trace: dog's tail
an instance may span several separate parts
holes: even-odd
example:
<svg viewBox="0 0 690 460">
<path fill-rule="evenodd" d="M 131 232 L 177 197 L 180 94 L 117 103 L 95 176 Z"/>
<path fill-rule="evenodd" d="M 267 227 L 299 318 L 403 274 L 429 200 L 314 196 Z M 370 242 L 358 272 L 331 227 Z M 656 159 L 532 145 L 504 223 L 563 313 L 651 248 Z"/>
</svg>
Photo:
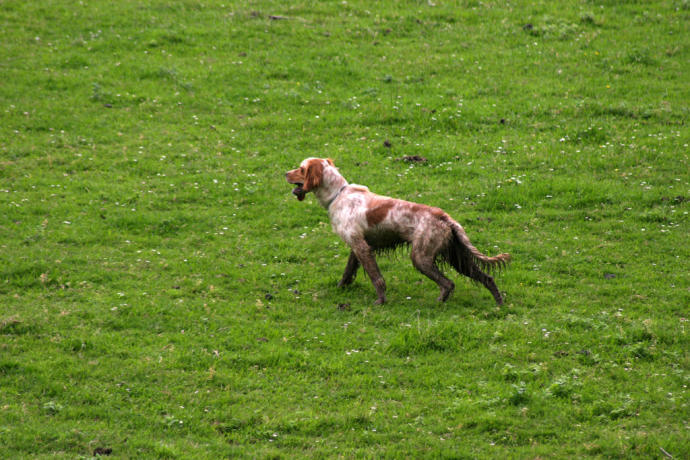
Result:
<svg viewBox="0 0 690 460">
<path fill-rule="evenodd" d="M 452 229 L 452 239 L 444 257 L 459 273 L 468 275 L 472 271 L 475 266 L 486 272 L 493 272 L 500 271 L 506 268 L 511 259 L 510 254 L 504 253 L 489 257 L 481 253 L 470 241 L 465 231 L 461 225 L 449 217 L 448 221 Z"/>
</svg>

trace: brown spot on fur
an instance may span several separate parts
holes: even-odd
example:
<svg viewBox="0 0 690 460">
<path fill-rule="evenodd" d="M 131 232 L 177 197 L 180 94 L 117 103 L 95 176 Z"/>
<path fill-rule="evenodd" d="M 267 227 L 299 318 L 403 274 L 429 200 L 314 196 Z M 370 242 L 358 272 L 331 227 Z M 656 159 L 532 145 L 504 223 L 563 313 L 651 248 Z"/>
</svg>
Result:
<svg viewBox="0 0 690 460">
<path fill-rule="evenodd" d="M 446 217 L 448 217 L 446 213 L 441 209 L 436 207 L 430 207 L 429 211 L 430 209 L 431 214 L 438 218 L 445 221 Z"/>
<path fill-rule="evenodd" d="M 309 161 L 306 166 L 305 178 L 303 190 L 310 191 L 320 186 L 324 168 L 322 161 L 318 159 L 314 159 Z"/>
<path fill-rule="evenodd" d="M 386 217 L 391 209 L 396 205 L 392 200 L 380 200 L 373 203 L 371 207 L 365 212 L 367 223 L 370 227 L 375 226 L 382 222 Z"/>
<path fill-rule="evenodd" d="M 407 213 L 412 214 L 418 215 L 419 213 L 424 212 L 427 206 L 416 203 L 399 200 L 399 208 Z"/>
<path fill-rule="evenodd" d="M 370 191 L 367 187 L 359 185 L 354 184 L 350 184 L 348 187 L 348 193 L 355 193 L 353 192 L 362 193 L 367 193 Z"/>
<path fill-rule="evenodd" d="M 421 204 L 412 202 L 402 202 L 401 207 L 406 208 L 412 213 L 419 215 L 426 213 L 428 213 L 435 217 L 445 221 L 448 216 L 443 210 L 439 208 Z"/>
</svg>

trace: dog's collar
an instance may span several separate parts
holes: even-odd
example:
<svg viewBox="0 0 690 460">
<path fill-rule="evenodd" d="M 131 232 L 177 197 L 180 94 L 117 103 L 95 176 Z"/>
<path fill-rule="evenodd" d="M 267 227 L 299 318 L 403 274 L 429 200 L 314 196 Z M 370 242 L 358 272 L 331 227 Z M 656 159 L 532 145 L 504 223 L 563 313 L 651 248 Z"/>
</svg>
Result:
<svg viewBox="0 0 690 460">
<path fill-rule="evenodd" d="M 347 183 L 346 185 L 342 186 L 332 199 L 326 204 L 326 209 L 328 209 L 332 203 L 336 200 L 342 191 L 343 189 L 347 187 Z"/>
</svg>

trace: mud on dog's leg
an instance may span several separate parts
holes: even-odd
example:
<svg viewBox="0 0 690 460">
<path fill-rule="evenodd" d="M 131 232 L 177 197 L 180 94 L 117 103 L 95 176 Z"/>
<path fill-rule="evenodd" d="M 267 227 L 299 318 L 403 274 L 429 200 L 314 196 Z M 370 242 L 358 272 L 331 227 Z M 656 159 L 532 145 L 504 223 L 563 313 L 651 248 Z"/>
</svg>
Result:
<svg viewBox="0 0 690 460">
<path fill-rule="evenodd" d="M 343 287 L 351 284 L 354 280 L 356 276 L 357 271 L 360 265 L 360 263 L 354 251 L 351 250 L 348 261 L 346 265 L 345 270 L 341 279 L 338 284 L 338 287 Z"/>
<path fill-rule="evenodd" d="M 368 243 L 363 239 L 357 240 L 351 245 L 352 250 L 371 280 L 377 294 L 376 304 L 383 304 L 386 300 L 385 294 L 386 286 L 385 281 L 381 274 L 373 252 Z"/>
<path fill-rule="evenodd" d="M 472 279 L 477 281 L 483 284 L 492 294 L 496 302 L 499 306 L 503 304 L 503 299 L 498 289 L 493 277 L 483 272 L 477 267 L 475 267 L 470 276 Z"/>
<path fill-rule="evenodd" d="M 414 267 L 419 271 L 435 282 L 439 286 L 440 294 L 437 300 L 443 302 L 445 302 L 452 293 L 455 287 L 454 283 L 446 277 L 443 274 L 438 268 L 435 263 L 435 256 L 431 255 L 424 251 L 413 248 L 411 252 L 411 257 Z"/>
</svg>

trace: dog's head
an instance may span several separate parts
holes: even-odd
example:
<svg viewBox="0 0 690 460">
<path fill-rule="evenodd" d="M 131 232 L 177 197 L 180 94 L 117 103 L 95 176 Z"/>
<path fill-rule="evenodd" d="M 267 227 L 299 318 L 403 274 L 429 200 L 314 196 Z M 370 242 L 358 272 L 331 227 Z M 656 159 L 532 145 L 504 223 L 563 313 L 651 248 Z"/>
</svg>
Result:
<svg viewBox="0 0 690 460">
<path fill-rule="evenodd" d="M 286 172 L 286 179 L 288 183 L 296 185 L 292 192 L 297 197 L 299 201 L 302 201 L 307 193 L 313 191 L 322 185 L 324 173 L 324 170 L 329 166 L 335 165 L 331 159 L 307 158 L 301 164 L 299 168 Z"/>
</svg>

